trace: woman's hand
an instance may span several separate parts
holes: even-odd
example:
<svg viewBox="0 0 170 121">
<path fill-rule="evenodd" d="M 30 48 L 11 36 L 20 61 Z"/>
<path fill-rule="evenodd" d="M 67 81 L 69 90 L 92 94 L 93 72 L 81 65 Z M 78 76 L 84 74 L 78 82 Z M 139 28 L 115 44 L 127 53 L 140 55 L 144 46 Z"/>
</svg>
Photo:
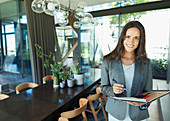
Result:
<svg viewBox="0 0 170 121">
<path fill-rule="evenodd" d="M 116 94 L 120 94 L 124 92 L 124 89 L 121 87 L 124 87 L 122 84 L 114 83 L 113 88 L 113 92 Z"/>
<path fill-rule="evenodd" d="M 141 106 L 145 104 L 143 103 L 131 102 L 126 101 L 126 103 L 127 103 L 134 106 Z"/>
</svg>

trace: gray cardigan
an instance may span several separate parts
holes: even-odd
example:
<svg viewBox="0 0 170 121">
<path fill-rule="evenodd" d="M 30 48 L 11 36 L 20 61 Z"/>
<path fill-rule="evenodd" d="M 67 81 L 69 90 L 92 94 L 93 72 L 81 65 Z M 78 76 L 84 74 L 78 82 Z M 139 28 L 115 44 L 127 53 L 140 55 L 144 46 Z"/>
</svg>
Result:
<svg viewBox="0 0 170 121">
<path fill-rule="evenodd" d="M 115 60 L 110 61 L 109 66 L 107 60 L 105 60 L 102 65 L 101 76 L 101 83 L 102 93 L 108 96 L 108 99 L 106 106 L 106 111 L 113 116 L 119 120 L 124 120 L 126 115 L 126 113 L 127 103 L 117 100 L 110 98 L 109 96 L 121 96 L 125 95 L 126 97 L 126 90 L 123 94 L 117 95 L 115 95 L 113 92 L 113 87 L 110 85 L 114 85 L 114 83 L 113 79 L 117 81 L 117 82 L 126 86 L 125 83 L 125 78 L 122 63 L 120 59 L 117 63 Z M 139 64 L 135 59 L 135 68 L 134 75 L 131 92 L 131 96 L 136 96 L 144 92 L 152 90 L 152 72 L 150 60 L 145 64 L 143 63 Z M 133 121 L 137 121 L 145 119 L 149 117 L 149 115 L 148 110 L 140 110 L 139 107 L 130 105 L 129 108 L 129 113 L 130 117 Z"/>
</svg>

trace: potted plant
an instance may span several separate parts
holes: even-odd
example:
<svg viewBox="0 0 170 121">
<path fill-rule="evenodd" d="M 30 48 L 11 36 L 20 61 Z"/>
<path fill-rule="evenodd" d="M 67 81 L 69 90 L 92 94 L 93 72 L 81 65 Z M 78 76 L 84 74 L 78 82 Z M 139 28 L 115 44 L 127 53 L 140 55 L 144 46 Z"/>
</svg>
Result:
<svg viewBox="0 0 170 121">
<path fill-rule="evenodd" d="M 60 87 L 63 88 L 65 87 L 66 80 L 69 78 L 69 74 L 64 72 L 65 73 L 61 72 L 59 75 Z"/>
<path fill-rule="evenodd" d="M 74 75 L 74 79 L 76 80 L 76 85 L 83 85 L 85 80 L 85 74 L 81 72 L 81 68 L 80 68 L 78 60 L 73 60 L 73 62 L 70 66 L 71 71 Z"/>
<path fill-rule="evenodd" d="M 69 70 L 68 69 L 67 65 L 63 65 L 63 64 L 64 63 L 60 62 L 57 61 L 54 53 L 50 52 L 50 54 L 48 55 L 44 53 L 43 54 L 42 48 L 39 44 L 35 44 L 35 45 L 37 52 L 38 57 L 42 59 L 43 58 L 45 58 L 44 65 L 45 68 L 50 68 L 51 72 L 52 70 L 53 78 L 53 86 L 55 87 L 59 87 L 59 85 L 60 83 L 58 82 L 62 82 L 59 80 L 66 80 L 69 76 L 68 77 L 69 73 L 69 72 L 65 70 Z"/>
</svg>

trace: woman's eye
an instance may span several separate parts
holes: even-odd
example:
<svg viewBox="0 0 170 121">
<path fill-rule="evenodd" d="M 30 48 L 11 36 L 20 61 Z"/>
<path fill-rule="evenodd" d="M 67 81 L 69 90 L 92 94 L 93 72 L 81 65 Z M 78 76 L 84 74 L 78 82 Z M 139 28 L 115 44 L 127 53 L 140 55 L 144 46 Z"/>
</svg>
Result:
<svg viewBox="0 0 170 121">
<path fill-rule="evenodd" d="M 126 38 L 130 38 L 130 36 L 126 36 Z"/>
<path fill-rule="evenodd" d="M 133 39 L 138 40 L 139 40 L 139 37 L 136 37 Z"/>
</svg>

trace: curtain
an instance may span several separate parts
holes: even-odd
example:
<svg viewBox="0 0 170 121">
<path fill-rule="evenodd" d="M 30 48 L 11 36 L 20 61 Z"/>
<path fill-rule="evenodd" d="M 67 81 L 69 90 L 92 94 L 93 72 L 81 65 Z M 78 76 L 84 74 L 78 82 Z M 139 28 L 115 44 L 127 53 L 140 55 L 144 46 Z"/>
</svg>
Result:
<svg viewBox="0 0 170 121">
<path fill-rule="evenodd" d="M 50 70 L 51 69 L 45 69 L 43 65 L 45 60 L 37 57 L 36 51 L 35 44 L 39 44 L 43 48 L 43 52 L 46 54 L 48 54 L 51 52 L 56 53 L 56 54 L 58 58 L 57 58 L 60 62 L 61 58 L 60 49 L 59 49 L 57 37 L 55 27 L 54 17 L 52 16 L 46 15 L 45 13 L 41 13 L 39 14 L 32 11 L 31 6 L 32 0 L 24 0 L 25 10 L 27 18 L 27 24 L 29 36 L 30 55 L 31 61 L 32 73 L 33 81 L 38 84 L 42 84 L 42 78 L 47 75 L 51 75 L 52 74 Z M 56 49 L 56 52 L 55 51 Z"/>
</svg>

